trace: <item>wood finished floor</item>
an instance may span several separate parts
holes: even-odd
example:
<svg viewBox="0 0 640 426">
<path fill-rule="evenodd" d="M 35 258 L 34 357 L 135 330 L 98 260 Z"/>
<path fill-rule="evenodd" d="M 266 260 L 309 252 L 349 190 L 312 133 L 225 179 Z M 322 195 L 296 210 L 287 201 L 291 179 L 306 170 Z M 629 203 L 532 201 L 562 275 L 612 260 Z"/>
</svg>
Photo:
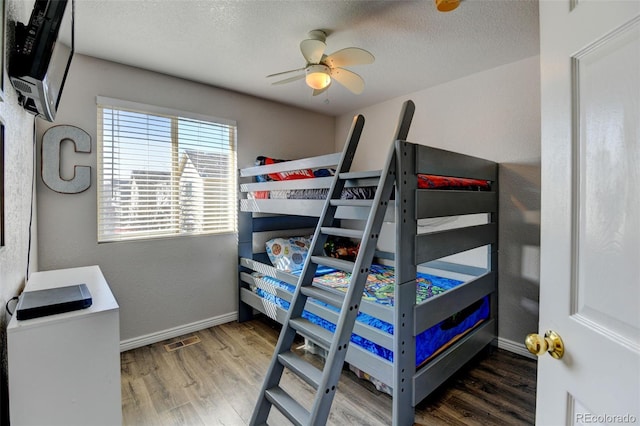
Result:
<svg viewBox="0 0 640 426">
<path fill-rule="evenodd" d="M 121 354 L 123 425 L 247 425 L 277 338 L 279 327 L 268 319 L 258 319 L 244 323 L 229 323 L 166 341 L 128 351 Z M 534 424 L 536 368 L 535 361 L 498 349 L 483 352 L 426 399 L 417 406 L 415 422 L 419 425 L 529 425 Z M 332 425 L 391 425 L 391 397 L 378 391 L 371 383 L 358 378 L 346 368 L 341 378 L 328 423 Z M 313 398 L 307 386 L 296 377 L 287 372 L 283 382 L 286 389 L 308 401 Z M 163 345 L 196 335 L 201 342 L 170 352 Z M 288 421 L 273 408 L 268 423 L 272 425 L 289 425 Z M 320 362 L 317 356 L 306 354 L 314 362 Z"/>
</svg>

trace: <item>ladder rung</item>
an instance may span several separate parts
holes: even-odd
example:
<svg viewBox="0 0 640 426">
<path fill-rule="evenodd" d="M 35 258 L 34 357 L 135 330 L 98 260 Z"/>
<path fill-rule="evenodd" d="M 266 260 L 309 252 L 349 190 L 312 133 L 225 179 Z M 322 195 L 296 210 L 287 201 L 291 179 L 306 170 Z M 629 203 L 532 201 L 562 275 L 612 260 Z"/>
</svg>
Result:
<svg viewBox="0 0 640 426">
<path fill-rule="evenodd" d="M 311 259 L 314 263 L 326 266 L 343 271 L 352 273 L 355 265 L 353 262 L 348 261 L 336 258 L 324 256 L 312 256 Z"/>
<path fill-rule="evenodd" d="M 306 425 L 309 423 L 310 413 L 287 393 L 281 388 L 277 386 L 266 390 L 265 395 L 268 400 L 293 423 L 296 425 Z"/>
<path fill-rule="evenodd" d="M 321 232 L 326 235 L 338 236 L 343 237 L 350 238 L 363 239 L 363 230 L 348 229 L 344 228 L 326 227 L 321 227 Z"/>
<path fill-rule="evenodd" d="M 362 207 L 366 207 L 370 208 L 373 204 L 373 200 L 363 199 L 329 199 L 331 205 L 334 206 Z"/>
<path fill-rule="evenodd" d="M 339 173 L 339 178 L 344 180 L 357 179 L 362 179 L 380 177 L 383 170 L 372 170 L 370 171 L 348 172 Z"/>
<path fill-rule="evenodd" d="M 344 293 L 335 293 L 313 286 L 301 286 L 301 292 L 305 295 L 321 301 L 330 305 L 337 307 L 341 307 L 344 300 Z"/>
<path fill-rule="evenodd" d="M 317 368 L 302 358 L 290 351 L 288 351 L 278 355 L 279 362 L 289 369 L 311 386 L 317 389 L 322 379 L 322 371 Z"/>
<path fill-rule="evenodd" d="M 318 325 L 314 324 L 303 318 L 298 318 L 289 320 L 289 325 L 298 332 L 304 336 L 310 339 L 315 343 L 319 345 L 324 349 L 329 350 L 333 337 L 333 333 Z"/>
</svg>

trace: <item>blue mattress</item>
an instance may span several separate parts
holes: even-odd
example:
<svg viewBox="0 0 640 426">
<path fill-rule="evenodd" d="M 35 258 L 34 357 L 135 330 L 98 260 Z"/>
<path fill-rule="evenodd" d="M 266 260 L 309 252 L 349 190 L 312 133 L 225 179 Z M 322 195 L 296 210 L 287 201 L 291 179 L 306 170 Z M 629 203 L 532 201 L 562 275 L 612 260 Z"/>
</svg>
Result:
<svg viewBox="0 0 640 426">
<path fill-rule="evenodd" d="M 467 308 L 416 336 L 416 365 L 420 366 L 439 349 L 459 335 L 472 328 L 481 321 L 489 317 L 489 298 L 485 297 Z M 393 305 L 393 267 L 372 264 L 371 273 L 363 294 L 364 299 L 387 305 Z M 417 279 L 417 303 L 451 289 L 464 282 L 427 274 L 419 273 Z M 316 281 L 324 285 L 328 284 L 335 289 L 344 289 L 344 284 L 350 278 L 343 272 L 324 269 L 316 275 Z M 389 361 L 393 362 L 393 352 L 354 333 L 351 338 L 351 342 Z M 360 312 L 357 317 L 357 321 L 393 335 L 393 325 L 375 318 L 370 315 Z M 290 307 L 288 302 L 261 288 L 254 288 L 254 293 L 286 310 Z M 323 319 L 305 310 L 302 316 L 311 322 L 331 331 L 335 331 L 335 324 Z M 296 287 L 268 276 L 258 274 L 263 281 L 292 293 Z M 337 312 L 338 308 L 316 300 L 315 302 Z"/>
</svg>

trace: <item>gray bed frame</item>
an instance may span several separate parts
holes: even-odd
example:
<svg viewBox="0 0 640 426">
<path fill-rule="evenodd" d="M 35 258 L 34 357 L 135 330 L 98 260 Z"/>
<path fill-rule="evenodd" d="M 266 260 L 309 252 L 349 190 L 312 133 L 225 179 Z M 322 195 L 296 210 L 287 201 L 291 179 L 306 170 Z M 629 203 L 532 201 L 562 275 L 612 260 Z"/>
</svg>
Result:
<svg viewBox="0 0 640 426">
<path fill-rule="evenodd" d="M 394 325 L 394 336 L 359 323 L 353 328 L 355 333 L 393 351 L 395 360 L 391 362 L 355 345 L 350 345 L 346 357 L 348 363 L 393 388 L 393 425 L 410 425 L 414 423 L 415 406 L 485 347 L 495 339 L 497 332 L 498 173 L 498 165 L 494 162 L 462 154 L 403 141 L 396 141 L 394 147 L 398 161 L 394 204 L 389 206 L 385 220 L 395 222 L 395 252 L 376 252 L 379 262 L 395 265 L 395 306 L 389 307 L 363 300 L 359 310 Z M 248 286 L 255 285 L 286 300 L 291 300 L 291 293 L 274 289 L 250 274 L 255 271 L 294 285 L 299 279 L 295 276 L 272 267 L 265 253 L 254 249 L 254 237 L 261 233 L 315 227 L 323 205 L 324 200 L 251 199 L 247 197 L 248 192 L 287 189 L 328 188 L 332 178 L 324 178 L 270 182 L 253 182 L 255 176 L 282 171 L 336 166 L 340 153 L 240 170 L 239 235 L 239 321 L 248 321 L 257 310 L 282 323 L 287 312 L 256 295 Z M 490 317 L 462 336 L 418 369 L 415 364 L 415 336 L 488 295 L 490 296 Z M 418 189 L 416 174 L 427 174 L 491 180 L 491 191 L 439 190 Z M 419 270 L 464 280 L 464 284 L 416 305 L 416 275 Z M 420 233 L 419 220 L 486 213 L 486 223 L 424 233 Z M 441 259 L 478 247 L 487 247 L 486 267 L 471 266 Z M 312 302 L 307 302 L 306 310 L 335 323 L 336 313 Z M 357 208 L 340 207 L 336 215 L 338 219 L 365 220 Z M 367 185 L 368 173 L 354 174 L 354 186 Z"/>
</svg>

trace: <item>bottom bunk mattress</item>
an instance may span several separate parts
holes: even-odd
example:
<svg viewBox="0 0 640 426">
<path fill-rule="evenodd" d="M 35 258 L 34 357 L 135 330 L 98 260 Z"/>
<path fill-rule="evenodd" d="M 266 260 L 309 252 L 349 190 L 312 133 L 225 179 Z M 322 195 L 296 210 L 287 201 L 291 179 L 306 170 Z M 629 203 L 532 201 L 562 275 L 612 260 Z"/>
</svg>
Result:
<svg viewBox="0 0 640 426">
<path fill-rule="evenodd" d="M 442 348 L 489 317 L 489 298 L 485 297 L 461 311 L 428 329 L 416 336 L 416 367 L 421 366 Z M 373 264 L 363 294 L 363 300 L 390 306 L 394 305 L 394 267 Z M 464 283 L 460 281 L 423 273 L 417 275 L 416 303 L 420 303 L 434 296 L 445 292 Z M 314 282 L 341 291 L 346 291 L 350 280 L 350 273 L 322 268 L 316 275 Z M 351 342 L 389 361 L 393 362 L 393 351 L 381 346 L 354 333 L 351 338 Z M 357 321 L 393 335 L 393 325 L 367 314 L 359 312 Z M 290 303 L 257 285 L 252 285 L 252 291 L 262 298 L 275 304 L 286 310 Z M 335 324 L 305 310 L 302 316 L 309 321 L 331 331 L 335 331 Z M 265 283 L 293 293 L 295 286 L 255 272 L 254 276 L 258 277 Z M 338 308 L 313 300 L 317 303 L 337 312 Z"/>
</svg>

